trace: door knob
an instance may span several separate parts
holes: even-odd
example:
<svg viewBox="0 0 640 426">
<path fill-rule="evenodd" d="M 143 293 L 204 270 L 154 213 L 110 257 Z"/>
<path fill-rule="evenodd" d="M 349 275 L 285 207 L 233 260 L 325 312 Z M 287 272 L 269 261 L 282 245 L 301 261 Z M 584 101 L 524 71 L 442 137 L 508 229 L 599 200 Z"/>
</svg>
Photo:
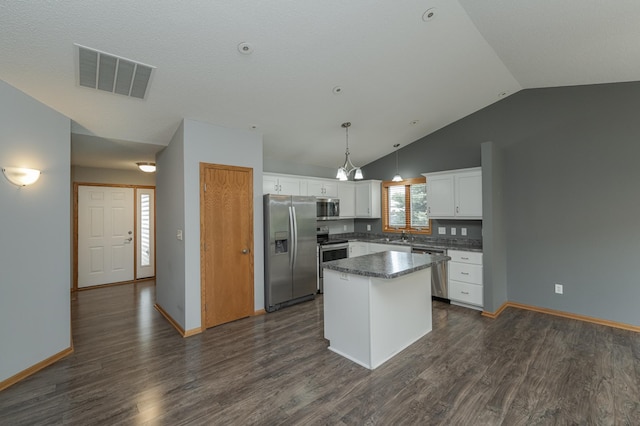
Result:
<svg viewBox="0 0 640 426">
<path fill-rule="evenodd" d="M 245 248 L 245 249 L 242 250 L 243 255 L 244 254 L 246 254 L 250 251 L 249 250 Z"/>
</svg>

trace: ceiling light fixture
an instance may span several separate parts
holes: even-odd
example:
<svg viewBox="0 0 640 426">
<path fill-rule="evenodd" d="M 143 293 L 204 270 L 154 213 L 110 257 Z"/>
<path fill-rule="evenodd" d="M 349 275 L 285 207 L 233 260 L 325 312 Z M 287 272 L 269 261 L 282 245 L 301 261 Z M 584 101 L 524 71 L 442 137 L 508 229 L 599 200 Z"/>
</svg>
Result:
<svg viewBox="0 0 640 426">
<path fill-rule="evenodd" d="M 137 162 L 136 164 L 140 170 L 146 173 L 151 173 L 156 171 L 156 164 L 152 162 Z"/>
<path fill-rule="evenodd" d="M 39 179 L 41 171 L 39 170 L 27 168 L 15 167 L 3 167 L 2 170 L 3 173 L 9 182 L 19 187 L 27 186 L 33 184 Z"/>
<path fill-rule="evenodd" d="M 348 129 L 351 125 L 350 121 L 344 123 L 340 126 L 345 129 L 346 133 L 346 145 L 345 160 L 344 164 L 340 167 L 338 169 L 336 178 L 342 181 L 346 181 L 351 173 L 355 171 L 354 176 L 354 180 L 359 180 L 363 179 L 363 175 L 360 167 L 354 166 L 350 159 L 350 155 L 348 143 Z"/>
<path fill-rule="evenodd" d="M 400 144 L 394 144 L 393 147 L 396 148 L 396 173 L 393 177 L 392 180 L 394 182 L 401 182 L 403 179 L 399 173 L 398 170 L 398 146 L 399 148 Z"/>
</svg>

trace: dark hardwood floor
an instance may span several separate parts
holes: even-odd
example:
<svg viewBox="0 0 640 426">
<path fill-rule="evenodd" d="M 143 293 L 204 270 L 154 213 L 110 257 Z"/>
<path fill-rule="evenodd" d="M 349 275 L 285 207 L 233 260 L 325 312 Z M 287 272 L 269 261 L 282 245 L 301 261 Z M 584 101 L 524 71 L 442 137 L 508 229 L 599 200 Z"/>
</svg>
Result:
<svg viewBox="0 0 640 426">
<path fill-rule="evenodd" d="M 240 425 L 267 424 L 393 425 L 397 424 L 444 425 L 640 425 L 640 334 L 513 308 L 509 308 L 496 320 L 481 317 L 478 312 L 434 301 L 434 331 L 373 372 L 330 352 L 323 337 L 322 298 L 270 314 L 244 319 L 183 339 L 153 308 L 155 298 L 153 282 L 79 292 L 72 306 L 75 353 L 0 393 L 0 425 L 101 424 Z"/>
</svg>

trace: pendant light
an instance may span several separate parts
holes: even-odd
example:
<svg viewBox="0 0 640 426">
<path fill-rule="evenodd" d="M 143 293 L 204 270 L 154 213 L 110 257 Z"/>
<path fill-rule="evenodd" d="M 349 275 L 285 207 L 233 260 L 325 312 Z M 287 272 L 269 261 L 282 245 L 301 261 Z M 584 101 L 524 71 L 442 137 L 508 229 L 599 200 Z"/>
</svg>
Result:
<svg viewBox="0 0 640 426">
<path fill-rule="evenodd" d="M 354 166 L 350 159 L 350 154 L 348 144 L 348 129 L 351 125 L 350 121 L 344 123 L 340 126 L 345 129 L 346 133 L 346 144 L 345 161 L 343 165 L 339 167 L 337 173 L 336 178 L 342 181 L 346 181 L 351 173 L 354 172 L 354 180 L 359 180 L 363 179 L 363 175 L 360 167 Z"/>
<path fill-rule="evenodd" d="M 401 182 L 403 179 L 399 173 L 398 170 L 398 146 L 399 148 L 400 144 L 394 144 L 393 147 L 396 148 L 396 173 L 393 177 L 392 180 L 394 182 Z"/>
</svg>

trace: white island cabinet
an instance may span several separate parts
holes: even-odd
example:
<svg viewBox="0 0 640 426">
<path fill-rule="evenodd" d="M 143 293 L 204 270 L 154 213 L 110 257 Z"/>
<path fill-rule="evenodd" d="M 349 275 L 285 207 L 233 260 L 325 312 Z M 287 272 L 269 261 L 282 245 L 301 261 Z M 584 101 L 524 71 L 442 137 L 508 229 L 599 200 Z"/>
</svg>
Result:
<svg viewBox="0 0 640 426">
<path fill-rule="evenodd" d="M 337 260 L 324 265 L 324 331 L 330 350 L 366 368 L 374 369 L 431 331 L 432 327 L 431 294 L 431 265 L 435 262 L 446 261 L 449 257 L 413 254 L 393 251 L 387 251 L 348 259 Z"/>
</svg>

